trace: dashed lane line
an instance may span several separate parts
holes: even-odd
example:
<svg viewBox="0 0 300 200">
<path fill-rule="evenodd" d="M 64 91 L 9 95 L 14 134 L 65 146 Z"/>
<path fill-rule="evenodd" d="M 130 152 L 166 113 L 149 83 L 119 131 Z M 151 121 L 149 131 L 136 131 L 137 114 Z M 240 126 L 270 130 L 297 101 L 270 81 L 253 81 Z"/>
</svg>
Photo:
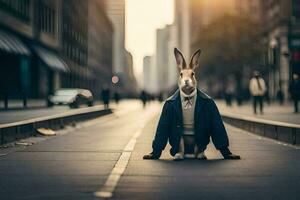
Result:
<svg viewBox="0 0 300 200">
<path fill-rule="evenodd" d="M 127 166 L 129 162 L 132 152 L 134 149 L 137 139 L 140 135 L 142 131 L 141 127 L 132 137 L 124 149 L 116 164 L 112 170 L 105 183 L 98 191 L 94 192 L 94 196 L 100 198 L 111 198 L 117 185 Z"/>
</svg>

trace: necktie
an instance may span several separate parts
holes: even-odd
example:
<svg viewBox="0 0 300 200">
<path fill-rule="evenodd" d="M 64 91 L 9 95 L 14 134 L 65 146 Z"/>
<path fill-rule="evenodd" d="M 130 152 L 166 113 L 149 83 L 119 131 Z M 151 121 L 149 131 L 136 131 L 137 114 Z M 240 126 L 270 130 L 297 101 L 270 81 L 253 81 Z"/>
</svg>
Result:
<svg viewBox="0 0 300 200">
<path fill-rule="evenodd" d="M 184 109 L 188 109 L 192 107 L 192 97 L 184 97 Z"/>
</svg>

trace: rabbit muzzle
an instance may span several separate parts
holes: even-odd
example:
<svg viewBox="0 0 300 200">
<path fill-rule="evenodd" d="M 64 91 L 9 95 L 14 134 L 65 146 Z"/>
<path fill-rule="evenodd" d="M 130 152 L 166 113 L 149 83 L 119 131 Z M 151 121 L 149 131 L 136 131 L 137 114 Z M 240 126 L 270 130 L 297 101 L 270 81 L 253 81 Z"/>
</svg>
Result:
<svg viewBox="0 0 300 200">
<path fill-rule="evenodd" d="M 182 79 L 181 81 L 180 79 L 179 86 L 180 89 L 184 94 L 189 95 L 195 90 L 195 85 L 193 80 L 191 79 Z"/>
</svg>

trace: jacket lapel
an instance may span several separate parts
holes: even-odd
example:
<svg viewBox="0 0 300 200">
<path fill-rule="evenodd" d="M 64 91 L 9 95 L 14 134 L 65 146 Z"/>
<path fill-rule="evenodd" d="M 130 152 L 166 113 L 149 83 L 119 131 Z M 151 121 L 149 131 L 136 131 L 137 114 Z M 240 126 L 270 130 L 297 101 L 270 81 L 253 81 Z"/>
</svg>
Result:
<svg viewBox="0 0 300 200">
<path fill-rule="evenodd" d="M 198 127 L 203 127 L 203 123 L 205 123 L 205 119 L 201 117 L 204 117 L 204 106 L 205 108 L 204 101 L 206 99 L 210 99 L 210 97 L 201 91 L 202 90 L 197 89 L 197 96 L 194 114 L 194 119 L 195 129 L 198 125 Z M 172 101 L 172 104 L 176 114 L 177 124 L 183 126 L 182 106 L 181 101 L 179 88 L 168 100 Z"/>
<path fill-rule="evenodd" d="M 180 94 L 179 90 L 177 90 L 172 97 L 171 97 L 168 99 L 172 101 L 172 104 L 175 111 L 177 121 L 177 125 L 181 125 L 183 124 L 182 113 L 182 108 Z"/>
<path fill-rule="evenodd" d="M 204 125 L 199 123 L 203 123 L 205 119 L 201 119 L 200 121 L 200 118 L 204 116 L 203 111 L 204 113 L 204 106 L 203 101 L 202 103 L 204 97 L 202 92 L 199 90 L 197 90 L 197 96 L 195 108 L 194 113 L 194 125 L 195 131 L 198 125 L 198 127 L 202 127 L 202 125 Z"/>
</svg>

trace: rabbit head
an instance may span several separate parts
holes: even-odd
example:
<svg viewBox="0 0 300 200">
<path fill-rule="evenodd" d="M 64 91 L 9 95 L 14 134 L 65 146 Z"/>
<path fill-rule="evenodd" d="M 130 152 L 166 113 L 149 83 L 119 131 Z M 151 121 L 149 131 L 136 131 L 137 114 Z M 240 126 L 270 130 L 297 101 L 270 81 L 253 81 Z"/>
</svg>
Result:
<svg viewBox="0 0 300 200">
<path fill-rule="evenodd" d="M 181 52 L 176 48 L 175 47 L 174 51 L 177 67 L 178 67 L 180 71 L 180 75 L 178 80 L 178 84 L 179 88 L 184 94 L 189 95 L 193 93 L 196 88 L 197 84 L 197 79 L 196 81 L 194 69 L 197 67 L 199 62 L 198 62 L 201 52 L 201 50 L 200 49 L 195 52 L 192 57 L 190 62 L 189 66 L 187 66 L 184 58 Z"/>
</svg>

